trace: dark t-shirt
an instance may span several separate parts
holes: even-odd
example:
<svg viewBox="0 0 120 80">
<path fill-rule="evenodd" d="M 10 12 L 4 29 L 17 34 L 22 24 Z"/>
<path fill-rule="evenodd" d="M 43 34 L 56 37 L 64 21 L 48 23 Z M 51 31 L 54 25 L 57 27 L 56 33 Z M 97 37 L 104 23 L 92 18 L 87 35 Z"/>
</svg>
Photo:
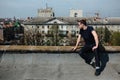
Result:
<svg viewBox="0 0 120 80">
<path fill-rule="evenodd" d="M 83 37 L 84 40 L 86 45 L 90 45 L 95 44 L 95 42 L 94 38 L 92 34 L 93 29 L 94 31 L 93 27 L 89 26 L 88 25 L 86 30 L 80 29 L 80 33 L 81 37 Z"/>
</svg>

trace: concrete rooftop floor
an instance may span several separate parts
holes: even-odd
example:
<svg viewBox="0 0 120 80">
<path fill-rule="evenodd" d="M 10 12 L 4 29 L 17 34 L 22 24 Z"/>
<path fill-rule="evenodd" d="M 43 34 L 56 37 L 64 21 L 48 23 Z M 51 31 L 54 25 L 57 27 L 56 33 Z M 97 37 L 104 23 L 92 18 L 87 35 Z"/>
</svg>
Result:
<svg viewBox="0 0 120 80">
<path fill-rule="evenodd" d="M 109 54 L 109 61 L 103 72 L 102 72 L 100 76 L 95 76 L 94 74 L 95 70 L 90 66 L 84 63 L 84 61 L 80 58 L 78 54 L 74 53 L 64 53 L 66 54 L 60 53 L 39 53 L 23 53 L 23 54 L 12 52 L 14 53 L 11 53 L 7 52 L 0 56 L 0 80 L 120 80 L 120 53 L 113 54 Z"/>
</svg>

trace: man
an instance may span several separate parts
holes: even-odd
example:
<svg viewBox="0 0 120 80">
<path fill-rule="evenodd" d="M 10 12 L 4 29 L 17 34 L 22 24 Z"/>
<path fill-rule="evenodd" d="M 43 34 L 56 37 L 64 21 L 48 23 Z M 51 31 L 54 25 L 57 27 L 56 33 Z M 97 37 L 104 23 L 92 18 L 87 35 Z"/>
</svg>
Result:
<svg viewBox="0 0 120 80">
<path fill-rule="evenodd" d="M 78 23 L 80 30 L 80 32 L 77 40 L 76 45 L 73 49 L 74 50 L 76 50 L 78 45 L 79 45 L 79 43 L 82 36 L 83 40 L 84 38 L 85 44 L 81 49 L 79 53 L 80 56 L 84 59 L 86 63 L 90 65 L 96 69 L 95 74 L 96 76 L 100 75 L 101 71 L 100 70 L 100 57 L 98 51 L 98 47 L 99 41 L 98 40 L 98 36 L 96 32 L 93 28 L 94 27 L 88 26 L 87 25 L 86 20 L 79 20 Z M 90 53 L 85 53 L 89 51 L 92 51 L 94 54 L 95 58 L 95 62 L 92 62 L 92 59 L 89 54 L 93 55 Z"/>
</svg>

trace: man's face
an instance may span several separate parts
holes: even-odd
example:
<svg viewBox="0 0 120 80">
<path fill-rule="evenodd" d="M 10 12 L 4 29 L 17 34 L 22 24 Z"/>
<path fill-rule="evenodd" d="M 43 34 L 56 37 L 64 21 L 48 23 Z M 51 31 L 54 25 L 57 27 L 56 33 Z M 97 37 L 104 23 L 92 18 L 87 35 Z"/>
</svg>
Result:
<svg viewBox="0 0 120 80">
<path fill-rule="evenodd" d="M 83 24 L 80 22 L 78 22 L 78 25 L 81 30 L 83 28 Z"/>
</svg>

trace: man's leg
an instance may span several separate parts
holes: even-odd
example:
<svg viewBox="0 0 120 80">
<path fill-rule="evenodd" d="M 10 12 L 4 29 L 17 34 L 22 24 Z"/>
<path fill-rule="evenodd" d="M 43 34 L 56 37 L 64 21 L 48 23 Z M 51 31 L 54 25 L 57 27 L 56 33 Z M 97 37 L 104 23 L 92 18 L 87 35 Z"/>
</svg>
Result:
<svg viewBox="0 0 120 80">
<path fill-rule="evenodd" d="M 95 58 L 96 70 L 95 74 L 96 76 L 100 75 L 101 71 L 100 70 L 100 55 L 98 51 L 98 49 L 96 49 L 94 50 Z"/>
<path fill-rule="evenodd" d="M 87 55 L 90 53 L 86 53 L 89 49 L 90 51 L 90 48 L 86 46 L 82 47 L 79 53 L 80 56 L 84 59 L 87 64 L 91 64 L 90 63 L 92 59 Z"/>
<path fill-rule="evenodd" d="M 100 56 L 98 50 L 99 49 L 96 49 L 94 50 L 95 58 L 96 67 L 100 67 Z"/>
</svg>

